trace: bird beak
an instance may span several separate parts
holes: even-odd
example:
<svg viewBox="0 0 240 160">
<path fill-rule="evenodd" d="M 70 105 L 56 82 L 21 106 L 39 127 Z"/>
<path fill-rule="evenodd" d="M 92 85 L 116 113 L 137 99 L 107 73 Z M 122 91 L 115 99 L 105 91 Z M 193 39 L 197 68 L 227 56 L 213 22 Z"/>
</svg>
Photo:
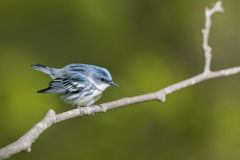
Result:
<svg viewBox="0 0 240 160">
<path fill-rule="evenodd" d="M 110 85 L 115 87 L 119 87 L 119 85 L 118 85 L 112 81 L 108 83 L 110 84 Z"/>
</svg>

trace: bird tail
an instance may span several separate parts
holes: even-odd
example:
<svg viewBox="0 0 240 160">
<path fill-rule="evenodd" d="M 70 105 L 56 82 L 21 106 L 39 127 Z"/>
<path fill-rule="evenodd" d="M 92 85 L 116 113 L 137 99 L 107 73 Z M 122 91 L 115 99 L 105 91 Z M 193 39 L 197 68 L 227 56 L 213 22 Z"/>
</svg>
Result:
<svg viewBox="0 0 240 160">
<path fill-rule="evenodd" d="M 50 88 L 47 88 L 37 91 L 37 93 L 49 93 L 48 90 L 49 92 Z"/>
<path fill-rule="evenodd" d="M 57 88 L 47 87 L 49 88 L 42 89 L 36 92 L 39 93 L 46 93 L 59 94 L 65 93 L 67 91 L 63 88 Z"/>
<path fill-rule="evenodd" d="M 57 70 L 59 70 L 55 68 L 51 68 L 40 64 L 35 64 L 30 66 L 32 67 L 32 68 L 39 71 L 49 75 L 53 78 L 55 78 L 55 77 L 57 73 Z"/>
<path fill-rule="evenodd" d="M 51 74 L 51 71 L 52 69 L 43 65 L 39 64 L 35 64 L 30 66 L 32 67 L 32 68 L 36 70 L 40 71 L 46 74 Z"/>
</svg>

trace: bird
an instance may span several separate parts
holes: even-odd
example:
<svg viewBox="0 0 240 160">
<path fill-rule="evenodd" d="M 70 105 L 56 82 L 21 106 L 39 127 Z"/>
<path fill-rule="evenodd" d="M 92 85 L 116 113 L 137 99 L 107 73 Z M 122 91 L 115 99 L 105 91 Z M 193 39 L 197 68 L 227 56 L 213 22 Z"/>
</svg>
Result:
<svg viewBox="0 0 240 160">
<path fill-rule="evenodd" d="M 34 64 L 30 66 L 33 67 L 32 68 L 48 75 L 52 78 L 52 80 L 47 88 L 37 91 L 37 93 L 44 93 L 59 94 L 64 101 L 78 107 L 88 107 L 93 105 L 101 96 L 104 91 L 110 86 L 118 87 L 118 85 L 112 81 L 112 77 L 109 71 L 105 68 L 93 65 L 85 64 L 71 64 L 67 65 L 62 68 L 53 68 L 45 66 L 41 64 Z"/>
</svg>

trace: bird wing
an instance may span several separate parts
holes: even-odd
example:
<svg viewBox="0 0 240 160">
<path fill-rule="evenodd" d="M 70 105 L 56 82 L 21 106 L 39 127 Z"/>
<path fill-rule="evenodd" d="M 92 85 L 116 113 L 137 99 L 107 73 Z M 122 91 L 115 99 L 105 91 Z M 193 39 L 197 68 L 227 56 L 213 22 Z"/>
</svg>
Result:
<svg viewBox="0 0 240 160">
<path fill-rule="evenodd" d="M 88 81 L 87 77 L 82 74 L 78 73 L 68 73 L 51 81 L 48 88 L 38 91 L 38 93 L 53 93 L 68 94 L 72 94 L 77 93 L 81 91 L 85 88 L 89 86 L 90 84 L 89 79 Z"/>
</svg>

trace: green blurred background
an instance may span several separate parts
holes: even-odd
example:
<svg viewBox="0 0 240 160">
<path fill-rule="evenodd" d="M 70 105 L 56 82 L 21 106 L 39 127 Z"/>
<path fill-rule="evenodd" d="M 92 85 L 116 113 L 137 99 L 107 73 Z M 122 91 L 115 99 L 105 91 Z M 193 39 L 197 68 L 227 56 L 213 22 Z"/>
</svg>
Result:
<svg viewBox="0 0 240 160">
<path fill-rule="evenodd" d="M 211 5 L 216 1 L 210 0 L 97 0 L 70 0 L 66 1 L 56 0 L 45 1 L 39 0 L 1 0 L 0 5 L 0 86 L 0 148 L 18 138 L 40 120 L 51 107 L 59 113 L 73 108 L 64 103 L 55 95 L 46 95 L 36 94 L 36 91 L 47 86 L 49 81 L 47 76 L 31 69 L 29 65 L 39 63 L 54 67 L 60 67 L 70 63 L 84 63 L 93 64 L 105 67 L 110 70 L 115 81 L 120 84 L 120 88 L 110 88 L 104 94 L 99 103 L 130 96 L 151 92 L 199 73 L 202 71 L 204 61 L 201 46 L 201 32 L 204 22 L 204 9 L 206 5 Z M 168 96 L 166 103 L 148 102 L 110 111 L 106 113 L 72 119 L 55 125 L 45 131 L 33 145 L 32 153 L 21 153 L 14 156 L 12 160 L 72 159 L 97 160 L 102 159 L 120 160 L 124 159 L 139 160 L 151 159 L 166 160 L 240 160 L 240 75 L 230 77 L 211 80 L 185 89 Z M 213 49 L 213 70 L 240 65 L 240 44 L 240 30 L 239 12 L 240 0 L 225 0 L 223 3 L 225 10 L 224 14 L 215 15 L 210 42 Z"/>
</svg>

